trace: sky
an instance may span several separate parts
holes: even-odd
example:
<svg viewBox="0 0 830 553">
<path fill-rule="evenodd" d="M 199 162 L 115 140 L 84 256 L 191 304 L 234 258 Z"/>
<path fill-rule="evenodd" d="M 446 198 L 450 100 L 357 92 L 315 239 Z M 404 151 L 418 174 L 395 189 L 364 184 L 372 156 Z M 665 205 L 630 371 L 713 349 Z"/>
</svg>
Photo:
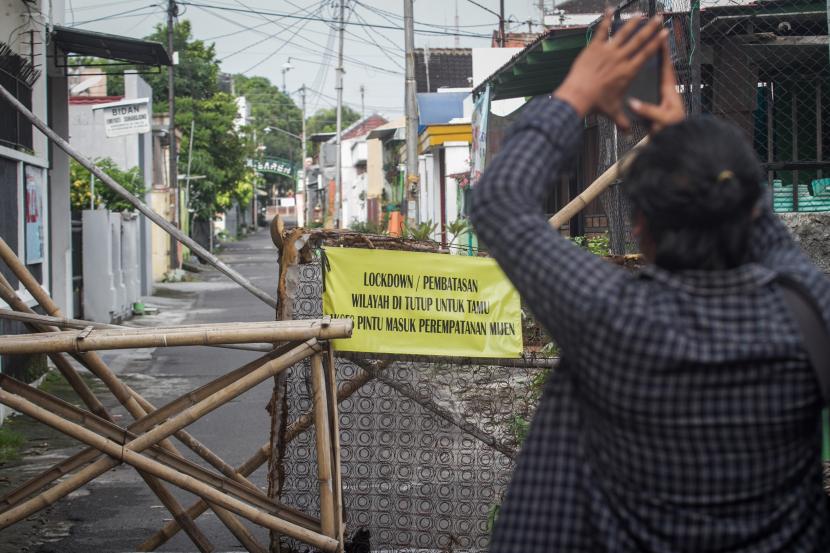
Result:
<svg viewBox="0 0 830 553">
<path fill-rule="evenodd" d="M 337 35 L 335 23 L 339 10 L 338 0 L 180 0 L 180 18 L 191 20 L 195 38 L 214 43 L 223 72 L 266 77 L 282 88 L 284 65 L 290 61 L 292 68 L 285 73 L 286 88 L 299 106 L 299 88 L 304 84 L 308 87 L 307 105 L 309 115 L 318 109 L 334 106 L 336 94 Z M 404 102 L 404 65 L 403 0 L 346 0 L 347 23 L 344 42 L 344 103 L 360 112 L 364 105 L 366 115 L 376 111 L 390 118 L 402 115 Z M 415 47 L 488 47 L 498 23 L 498 17 L 480 6 L 498 12 L 499 0 L 415 0 Z M 65 0 L 65 24 L 83 29 L 137 38 L 147 36 L 156 24 L 166 22 L 166 0 L 153 4 L 145 0 Z M 535 31 L 539 32 L 539 0 L 505 0 L 506 29 L 527 32 L 529 20 Z M 458 17 L 458 37 L 449 35 L 456 32 L 456 12 Z M 361 86 L 364 92 L 361 105 Z"/>
</svg>

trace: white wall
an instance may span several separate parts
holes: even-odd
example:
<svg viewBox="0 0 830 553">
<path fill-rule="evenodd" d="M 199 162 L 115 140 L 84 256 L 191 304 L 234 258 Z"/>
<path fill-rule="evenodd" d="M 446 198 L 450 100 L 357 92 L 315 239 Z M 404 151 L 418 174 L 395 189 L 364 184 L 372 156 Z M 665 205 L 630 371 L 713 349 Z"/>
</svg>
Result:
<svg viewBox="0 0 830 553">
<path fill-rule="evenodd" d="M 473 86 L 474 88 L 483 82 L 511 59 L 515 55 L 523 50 L 522 48 L 472 48 L 473 74 Z M 525 102 L 524 98 L 514 98 L 516 99 L 499 100 L 491 103 L 491 112 L 502 117 L 508 115 L 523 105 Z"/>
</svg>

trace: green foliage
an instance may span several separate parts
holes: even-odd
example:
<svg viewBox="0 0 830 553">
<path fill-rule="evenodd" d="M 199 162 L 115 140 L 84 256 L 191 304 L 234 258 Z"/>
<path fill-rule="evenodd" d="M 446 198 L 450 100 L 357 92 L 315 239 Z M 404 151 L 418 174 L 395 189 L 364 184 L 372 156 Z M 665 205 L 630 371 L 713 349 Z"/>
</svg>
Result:
<svg viewBox="0 0 830 553">
<path fill-rule="evenodd" d="M 530 421 L 524 417 L 514 413 L 508 421 L 508 428 L 511 433 L 517 442 L 517 443 L 522 444 L 528 435 L 530 427 Z"/>
<path fill-rule="evenodd" d="M 433 240 L 433 235 L 439 224 L 433 223 L 431 220 L 411 226 L 405 222 L 402 229 L 403 238 L 426 241 Z"/>
<path fill-rule="evenodd" d="M 195 217 L 202 220 L 209 220 L 216 214 L 229 208 L 234 199 L 242 203 L 251 197 L 256 179 L 255 172 L 246 166 L 246 159 L 253 154 L 251 143 L 234 131 L 233 124 L 237 114 L 235 100 L 227 93 L 218 93 L 209 99 L 177 98 L 176 124 L 179 129 L 189 129 L 191 121 L 195 121 L 191 174 L 206 177 L 191 182 L 189 208 Z M 185 163 L 191 137 L 185 134 L 182 141 L 180 163 Z"/>
<path fill-rule="evenodd" d="M 463 218 L 460 218 L 455 221 L 446 225 L 445 226 L 446 231 L 452 235 L 453 237 L 449 244 L 451 246 L 462 236 L 472 231 L 471 227 L 467 219 Z"/>
<path fill-rule="evenodd" d="M 280 129 L 299 136 L 302 131 L 302 111 L 289 96 L 285 94 L 265 77 L 249 77 L 242 75 L 233 75 L 236 94 L 245 96 L 251 107 L 252 124 L 246 131 L 252 139 L 255 132 L 257 145 L 265 146 L 262 152 L 265 156 L 274 156 L 292 160 L 301 163 L 301 140 L 273 129 Z M 289 180 L 285 177 L 275 176 L 274 178 Z"/>
<path fill-rule="evenodd" d="M 91 185 L 90 172 L 73 158 L 70 164 L 70 201 L 73 210 L 82 210 L 90 208 Z M 134 167 L 126 171 L 121 169 L 109 158 L 95 160 L 96 166 L 122 186 L 142 200 L 146 191 L 144 185 L 143 178 L 138 167 Z M 102 182 L 96 179 L 95 188 L 95 208 L 103 207 L 111 211 L 134 211 L 134 207 Z"/>
<path fill-rule="evenodd" d="M 181 19 L 174 26 L 174 49 L 179 54 L 179 63 L 174 69 L 174 84 L 177 103 L 182 99 L 200 100 L 209 98 L 218 92 L 219 63 L 216 57 L 215 45 L 193 39 L 191 22 Z M 163 67 L 160 73 L 149 73 L 142 76 L 153 88 L 154 111 L 159 112 L 167 112 L 168 94 L 168 78 L 167 67 Z M 165 24 L 159 23 L 151 34 L 144 39 L 167 45 L 167 32 Z"/>
<path fill-rule="evenodd" d="M 498 516 L 500 512 L 501 503 L 493 504 L 488 512 L 487 521 L 487 531 L 491 533 L 493 529 Z"/>
<path fill-rule="evenodd" d="M 306 125 L 306 131 L 308 136 L 318 133 L 336 132 L 336 108 L 326 108 L 317 110 L 312 116 L 307 118 Z M 344 129 L 353 123 L 360 119 L 360 114 L 354 110 L 344 105 L 342 108 L 342 128 Z M 313 153 L 313 145 L 309 140 L 307 155 L 312 157 Z"/>
<path fill-rule="evenodd" d="M 585 236 L 579 236 L 571 238 L 574 243 L 596 255 L 605 256 L 610 255 L 610 238 L 608 232 L 587 237 Z"/>
<path fill-rule="evenodd" d="M 19 450 L 26 442 L 25 436 L 5 426 L 0 426 L 0 463 L 11 461 L 19 458 Z"/>
<path fill-rule="evenodd" d="M 372 234 L 379 235 L 386 234 L 386 226 L 381 222 L 377 223 L 369 221 L 365 222 L 354 221 L 349 227 L 352 231 L 365 234 Z"/>
</svg>

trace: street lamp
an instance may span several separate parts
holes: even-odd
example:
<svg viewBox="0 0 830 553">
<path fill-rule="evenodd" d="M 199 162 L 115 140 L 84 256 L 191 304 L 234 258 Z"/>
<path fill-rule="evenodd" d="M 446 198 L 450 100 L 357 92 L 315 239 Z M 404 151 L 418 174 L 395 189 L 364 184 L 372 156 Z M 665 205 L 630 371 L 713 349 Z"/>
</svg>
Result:
<svg viewBox="0 0 830 553">
<path fill-rule="evenodd" d="M 290 56 L 287 61 L 282 66 L 281 70 L 282 74 L 283 86 L 283 92 L 287 95 L 286 77 L 286 73 L 294 68 L 290 60 Z"/>
</svg>

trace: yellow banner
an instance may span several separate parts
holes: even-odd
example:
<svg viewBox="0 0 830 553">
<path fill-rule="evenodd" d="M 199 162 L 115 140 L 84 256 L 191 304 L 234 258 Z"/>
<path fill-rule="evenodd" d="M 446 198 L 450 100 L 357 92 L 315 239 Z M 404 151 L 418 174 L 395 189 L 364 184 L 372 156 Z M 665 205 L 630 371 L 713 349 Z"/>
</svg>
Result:
<svg viewBox="0 0 830 553">
<path fill-rule="evenodd" d="M 523 346 L 519 295 L 494 260 L 476 257 L 366 249 L 325 248 L 325 290 L 323 296 L 323 313 L 335 317 L 350 317 L 355 321 L 352 338 L 334 341 L 335 348 L 342 351 L 474 357 L 520 357 Z"/>
</svg>

